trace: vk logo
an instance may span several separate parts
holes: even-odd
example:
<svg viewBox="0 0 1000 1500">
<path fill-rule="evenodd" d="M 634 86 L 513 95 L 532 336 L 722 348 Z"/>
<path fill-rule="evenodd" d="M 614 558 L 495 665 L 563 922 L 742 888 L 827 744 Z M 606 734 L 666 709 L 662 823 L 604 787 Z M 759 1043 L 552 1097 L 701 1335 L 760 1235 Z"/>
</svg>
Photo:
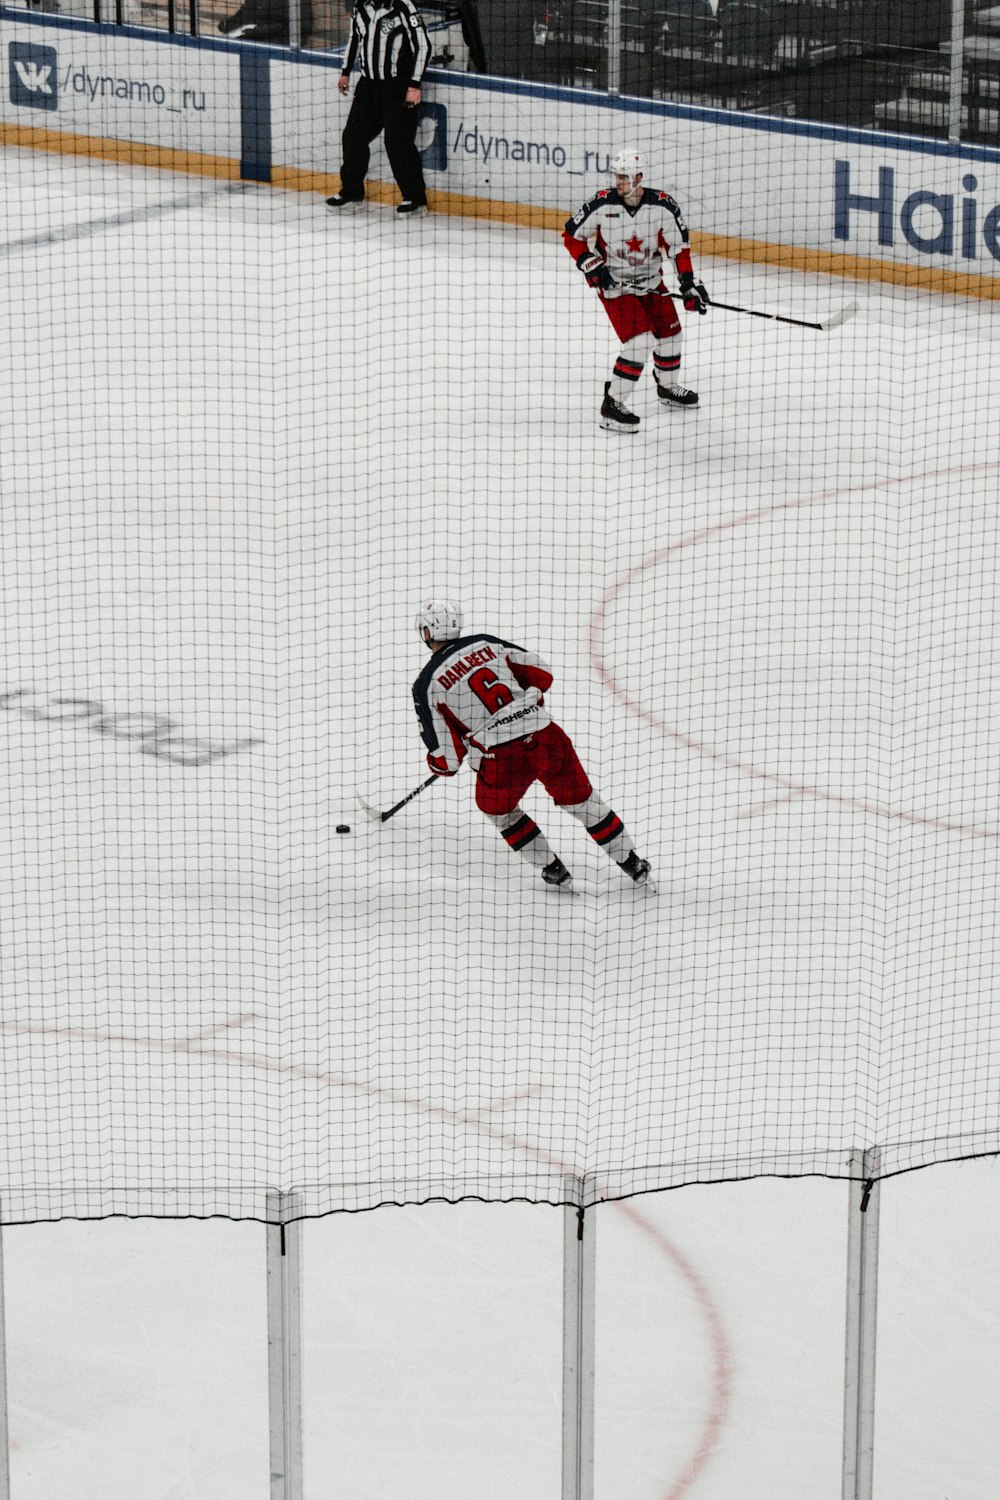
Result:
<svg viewBox="0 0 1000 1500">
<path fill-rule="evenodd" d="M 56 110 L 58 106 L 58 70 L 56 48 L 23 42 L 11 42 L 9 46 L 9 76 L 10 98 L 14 105 L 39 109 Z"/>
<path fill-rule="evenodd" d="M 417 108 L 417 128 L 416 143 L 423 166 L 435 171 L 445 171 L 447 166 L 447 110 L 443 104 L 422 102 Z"/>
</svg>

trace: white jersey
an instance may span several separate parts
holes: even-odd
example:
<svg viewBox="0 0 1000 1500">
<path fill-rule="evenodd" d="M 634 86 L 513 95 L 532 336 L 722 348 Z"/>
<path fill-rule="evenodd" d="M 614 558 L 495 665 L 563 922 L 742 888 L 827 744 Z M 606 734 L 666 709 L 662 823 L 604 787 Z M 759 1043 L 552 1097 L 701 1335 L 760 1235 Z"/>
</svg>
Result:
<svg viewBox="0 0 1000 1500">
<path fill-rule="evenodd" d="M 596 253 L 604 259 L 615 281 L 615 287 L 601 294 L 609 300 L 625 294 L 639 295 L 660 290 L 663 284 L 663 272 L 667 258 L 673 258 L 679 274 L 691 269 L 688 230 L 678 204 L 668 193 L 646 188 L 638 205 L 634 208 L 627 204 L 616 188 L 597 192 L 564 226 L 564 242 L 578 264 L 583 256 Z"/>
<path fill-rule="evenodd" d="M 527 736 L 553 722 L 541 696 L 552 684 L 553 674 L 538 655 L 492 635 L 474 633 L 450 642 L 433 654 L 413 686 L 413 699 L 431 767 L 450 774 L 458 769 L 470 748 L 481 755 L 498 745 Z"/>
</svg>

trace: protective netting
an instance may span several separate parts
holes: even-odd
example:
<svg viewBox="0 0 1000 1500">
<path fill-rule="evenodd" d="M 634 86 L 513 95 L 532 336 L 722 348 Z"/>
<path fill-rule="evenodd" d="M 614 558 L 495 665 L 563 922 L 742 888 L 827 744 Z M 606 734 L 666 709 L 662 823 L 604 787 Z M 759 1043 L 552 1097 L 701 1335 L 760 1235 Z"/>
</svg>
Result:
<svg viewBox="0 0 1000 1500">
<path fill-rule="evenodd" d="M 828 332 L 715 309 L 684 318 L 682 382 L 700 393 L 698 410 L 665 409 L 646 371 L 636 393 L 637 434 L 602 431 L 597 416 L 619 347 L 608 318 L 553 230 L 442 213 L 404 225 L 381 203 L 333 220 L 319 195 L 176 174 L 6 147 L 0 465 L 3 598 L 2 1113 L 0 1212 L 3 1222 L 117 1214 L 266 1216 L 269 1192 L 291 1192 L 305 1214 L 448 1197 L 573 1202 L 756 1174 L 848 1174 L 851 1152 L 878 1147 L 883 1173 L 1000 1149 L 1000 1031 L 993 1003 L 1000 805 L 995 713 L 998 526 L 994 314 L 989 300 L 834 276 L 706 253 L 714 203 L 737 204 L 759 239 L 782 240 L 789 197 L 764 170 L 775 142 L 748 130 L 730 158 L 678 153 L 672 122 L 644 123 L 651 183 L 674 193 L 694 231 L 694 267 L 715 301 L 817 323 L 859 301 L 859 313 Z M 386 810 L 428 775 L 409 688 L 428 657 L 412 623 L 424 598 L 459 599 L 469 626 L 541 654 L 555 675 L 545 702 L 652 868 L 657 890 L 638 890 L 536 785 L 522 801 L 575 876 L 571 892 L 548 889 L 475 807 L 469 771 L 427 789 L 384 825 L 366 821 L 354 794 Z M 875 234 L 880 188 L 855 172 L 846 209 Z M 566 177 L 559 218 L 606 183 L 595 162 Z M 809 193 L 814 164 L 789 135 L 793 192 Z M 999 168 L 980 157 L 981 224 Z M 511 93 L 509 141 L 529 106 Z"/>
</svg>

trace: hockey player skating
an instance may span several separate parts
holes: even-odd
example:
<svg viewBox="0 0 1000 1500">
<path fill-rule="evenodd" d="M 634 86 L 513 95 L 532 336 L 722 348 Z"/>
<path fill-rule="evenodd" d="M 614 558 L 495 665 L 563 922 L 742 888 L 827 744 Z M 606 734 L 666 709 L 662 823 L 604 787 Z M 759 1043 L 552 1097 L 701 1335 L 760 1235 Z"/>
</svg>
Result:
<svg viewBox="0 0 1000 1500">
<path fill-rule="evenodd" d="M 542 697 L 554 681 L 550 668 L 534 653 L 487 633 L 463 633 L 463 612 L 453 603 L 434 601 L 423 605 L 416 616 L 416 629 L 433 655 L 413 685 L 413 697 L 431 772 L 442 777 L 456 775 L 467 755 L 476 772 L 476 803 L 509 846 L 540 871 L 543 881 L 552 886 L 569 886 L 572 873 L 553 851 L 536 823 L 519 805 L 521 797 L 537 779 L 556 804 L 580 821 L 592 838 L 633 882 L 641 886 L 649 880 L 650 862 L 639 857 L 627 831 L 616 813 L 596 794 L 568 736 L 552 719 Z"/>
<path fill-rule="evenodd" d="M 634 434 L 640 421 L 627 402 L 652 352 L 654 378 L 661 405 L 683 409 L 698 406 L 698 394 L 679 384 L 682 332 L 674 304 L 663 285 L 662 274 L 667 257 L 674 259 L 686 311 L 704 315 L 709 301 L 705 287 L 696 280 L 692 264 L 687 227 L 677 203 L 669 194 L 643 185 L 648 163 L 639 152 L 623 149 L 610 162 L 616 186 L 597 193 L 565 224 L 564 243 L 588 282 L 596 290 L 622 345 L 600 410 L 603 428 Z"/>
</svg>

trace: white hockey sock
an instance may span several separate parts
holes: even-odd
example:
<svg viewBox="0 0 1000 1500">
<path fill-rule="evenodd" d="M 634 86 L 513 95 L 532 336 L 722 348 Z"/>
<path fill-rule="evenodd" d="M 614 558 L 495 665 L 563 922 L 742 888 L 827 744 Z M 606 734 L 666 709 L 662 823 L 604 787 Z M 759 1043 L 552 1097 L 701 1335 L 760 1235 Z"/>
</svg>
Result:
<svg viewBox="0 0 1000 1500">
<path fill-rule="evenodd" d="M 543 833 L 533 819 L 518 806 L 510 814 L 493 815 L 487 814 L 488 820 L 494 824 L 507 844 L 535 867 L 540 869 L 550 863 L 555 856 Z"/>
<path fill-rule="evenodd" d="M 654 343 L 653 334 L 645 333 L 623 343 L 610 380 L 609 393 L 612 399 L 624 405 L 628 406 L 631 395 L 641 375 Z"/>
<path fill-rule="evenodd" d="M 635 847 L 620 818 L 598 794 L 593 793 L 589 799 L 578 804 L 565 806 L 564 810 L 582 822 L 589 835 L 608 855 L 610 859 L 619 864 L 626 860 Z"/>
<path fill-rule="evenodd" d="M 658 341 L 653 353 L 654 376 L 658 384 L 667 387 L 678 382 L 681 362 L 681 351 L 682 335 L 680 330 L 669 339 L 662 339 Z"/>
</svg>

